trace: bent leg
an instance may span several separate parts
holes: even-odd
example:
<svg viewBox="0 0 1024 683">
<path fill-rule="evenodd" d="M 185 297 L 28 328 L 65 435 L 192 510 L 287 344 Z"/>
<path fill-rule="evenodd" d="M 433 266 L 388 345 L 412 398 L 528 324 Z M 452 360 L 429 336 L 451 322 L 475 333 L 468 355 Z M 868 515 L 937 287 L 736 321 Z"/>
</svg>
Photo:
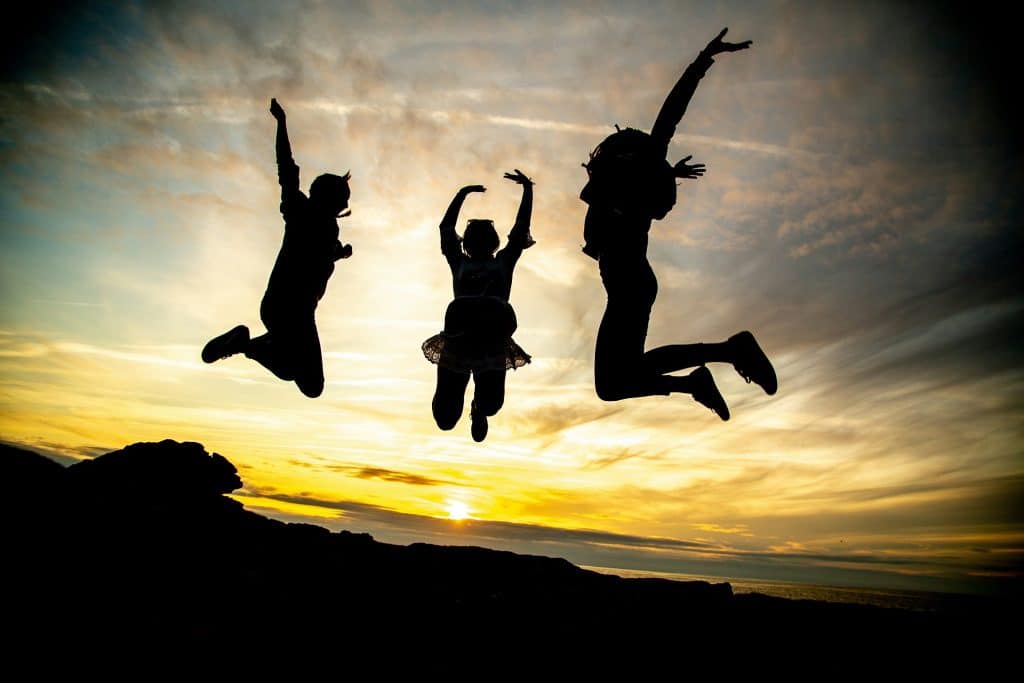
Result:
<svg viewBox="0 0 1024 683">
<path fill-rule="evenodd" d="M 645 257 L 615 252 L 610 252 L 601 256 L 600 264 L 602 281 L 608 294 L 607 305 L 599 327 L 595 350 L 595 389 L 601 400 L 614 401 L 640 396 L 669 394 L 671 390 L 663 377 L 647 368 L 644 359 L 644 350 L 651 312 L 657 293 L 657 280 Z"/>
<path fill-rule="evenodd" d="M 292 343 L 293 365 L 295 369 L 295 383 L 304 395 L 311 398 L 315 398 L 321 395 L 324 387 L 324 375 L 322 355 L 315 319 L 311 317 L 309 321 L 296 329 L 296 335 L 291 339 Z"/>
<path fill-rule="evenodd" d="M 439 366 L 437 370 L 437 383 L 435 392 L 432 402 L 432 410 L 435 421 L 439 428 L 446 431 L 453 429 L 461 417 L 463 410 L 465 393 L 471 374 L 458 372 Z"/>
<path fill-rule="evenodd" d="M 599 327 L 595 350 L 595 388 L 599 398 L 605 401 L 616 401 L 628 398 L 653 395 L 666 395 L 672 392 L 670 378 L 651 371 L 644 361 L 644 347 L 649 319 L 649 308 L 609 301 Z"/>
<path fill-rule="evenodd" d="M 490 370 L 486 371 L 473 373 L 474 385 L 474 407 L 485 416 L 493 416 L 500 410 L 504 402 L 506 370 Z"/>
<path fill-rule="evenodd" d="M 324 383 L 322 354 L 316 326 L 314 309 L 301 306 L 294 306 L 264 297 L 260 310 L 261 318 L 268 331 L 268 333 L 250 341 L 246 355 L 263 365 L 279 378 L 288 381 L 294 381 L 304 396 L 315 398 L 322 394 Z"/>
<path fill-rule="evenodd" d="M 652 309 L 657 293 L 657 281 L 647 259 L 637 260 L 629 255 L 612 252 L 600 262 L 602 280 L 608 293 L 608 303 L 599 328 L 595 354 L 595 386 L 598 396 L 604 401 L 616 401 L 629 398 L 676 393 L 687 393 L 713 410 L 725 421 L 729 418 L 728 409 L 704 363 L 712 361 L 732 362 L 734 356 L 733 343 L 668 345 L 645 352 L 644 348 Z M 695 366 L 702 366 L 687 376 L 679 377 L 667 374 Z"/>
<path fill-rule="evenodd" d="M 643 362 L 646 369 L 653 373 L 662 374 L 699 366 L 711 362 L 733 362 L 733 354 L 728 342 L 707 344 L 703 343 L 668 345 L 653 349 L 643 354 Z"/>
<path fill-rule="evenodd" d="M 277 377 L 286 381 L 292 381 L 295 377 L 295 370 L 288 354 L 283 352 L 283 345 L 279 343 L 275 336 L 268 332 L 261 336 L 251 339 L 244 352 L 247 357 L 256 361 L 272 372 Z"/>
<path fill-rule="evenodd" d="M 694 383 L 690 377 L 678 377 L 667 374 L 714 361 L 732 362 L 732 351 L 728 343 L 669 345 L 644 352 L 651 307 L 646 301 L 654 301 L 645 295 L 624 301 L 610 299 L 599 328 L 595 353 L 595 388 L 600 399 L 607 401 L 616 401 L 631 398 L 678 393 L 693 393 Z"/>
</svg>

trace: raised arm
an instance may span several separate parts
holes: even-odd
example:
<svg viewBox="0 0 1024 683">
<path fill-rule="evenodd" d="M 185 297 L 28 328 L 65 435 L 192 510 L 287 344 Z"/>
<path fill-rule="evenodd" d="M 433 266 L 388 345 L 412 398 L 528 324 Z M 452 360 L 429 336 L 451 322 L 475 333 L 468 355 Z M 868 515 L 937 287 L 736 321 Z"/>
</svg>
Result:
<svg viewBox="0 0 1024 683">
<path fill-rule="evenodd" d="M 482 184 L 462 187 L 456 194 L 452 200 L 440 224 L 441 250 L 450 262 L 461 254 L 460 240 L 456 232 L 456 226 L 463 202 L 469 194 L 476 192 L 485 192 L 486 188 Z"/>
<path fill-rule="evenodd" d="M 530 233 L 533 199 L 533 181 L 517 168 L 513 173 L 506 173 L 504 177 L 522 186 L 523 192 L 515 223 L 508 236 L 508 244 L 502 252 L 509 255 L 513 254 L 517 259 L 523 250 L 533 245 L 535 241 Z"/>
<path fill-rule="evenodd" d="M 723 52 L 733 52 L 749 48 L 751 44 L 750 40 L 739 43 L 729 43 L 721 41 L 728 29 L 726 28 L 701 51 L 696 59 L 689 65 L 675 85 L 664 102 L 650 134 L 659 144 L 663 145 L 666 153 L 677 126 L 681 120 L 700 80 L 713 63 L 713 56 Z"/>
<path fill-rule="evenodd" d="M 286 211 L 285 206 L 292 197 L 299 192 L 299 168 L 293 160 L 287 129 L 285 112 L 276 99 L 271 99 L 270 112 L 277 121 L 276 142 L 276 154 L 279 180 L 282 190 L 282 212 Z"/>
</svg>

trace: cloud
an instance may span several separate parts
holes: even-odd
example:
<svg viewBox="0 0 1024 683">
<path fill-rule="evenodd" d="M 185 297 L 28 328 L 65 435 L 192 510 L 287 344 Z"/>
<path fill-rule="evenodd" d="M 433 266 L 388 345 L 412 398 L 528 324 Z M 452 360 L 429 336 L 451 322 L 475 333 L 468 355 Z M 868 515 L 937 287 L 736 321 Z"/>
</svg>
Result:
<svg viewBox="0 0 1024 683">
<path fill-rule="evenodd" d="M 19 448 L 24 448 L 44 455 L 67 467 L 85 459 L 90 459 L 118 449 L 114 447 L 74 445 L 70 445 L 42 440 L 12 441 L 0 440 L 0 442 L 9 445 Z"/>
<path fill-rule="evenodd" d="M 369 467 L 341 467 L 333 467 L 337 471 L 351 472 L 353 476 L 365 479 L 377 479 L 419 486 L 435 486 L 447 483 L 443 480 L 383 468 Z"/>
<path fill-rule="evenodd" d="M 1020 364 L 1020 141 L 1004 92 L 999 49 L 972 19 L 939 7 L 751 5 L 727 19 L 733 34 L 756 41 L 748 53 L 720 56 L 701 84 L 670 151 L 708 164 L 706 177 L 681 185 L 675 211 L 652 226 L 649 256 L 661 284 L 646 344 L 713 342 L 750 328 L 776 364 L 781 391 L 767 398 L 722 364 L 710 366 L 734 414 L 724 425 L 685 396 L 602 404 L 593 393 L 592 352 L 605 301 L 596 263 L 581 254 L 583 160 L 615 123 L 648 127 L 676 77 L 725 19 L 720 10 L 690 4 L 552 3 L 446 6 L 417 3 L 209 3 L 181 2 L 139 6 L 114 3 L 76 7 L 46 25 L 0 83 L 0 213 L 0 326 L 0 430 L 11 440 L 77 448 L 178 435 L 232 454 L 255 488 L 277 484 L 281 494 L 350 501 L 347 514 L 408 542 L 420 534 L 568 553 L 592 565 L 702 568 L 816 580 L 824 562 L 844 581 L 892 556 L 899 572 L 1003 572 L 1022 524 L 1014 506 L 1024 385 Z M 489 186 L 464 212 L 510 226 L 521 195 L 500 173 L 518 167 L 538 179 L 533 229 L 539 241 L 518 267 L 512 300 L 521 324 L 516 337 L 536 362 L 509 377 L 506 404 L 480 446 L 463 429 L 441 434 L 429 416 L 435 369 L 419 354 L 418 343 L 439 329 L 452 284 L 437 244 L 437 224 L 456 188 L 473 182 Z M 312 402 L 242 357 L 207 367 L 196 356 L 206 339 L 240 322 L 259 330 L 259 302 L 282 237 L 268 99 L 281 98 L 305 184 L 321 171 L 353 171 L 353 214 L 341 226 L 356 255 L 339 265 L 317 313 L 328 383 L 324 397 Z M 400 516 L 437 508 L 450 486 L 470 489 L 480 515 L 612 534 L 601 538 Z M 708 558 L 659 545 L 659 537 L 705 543 Z M 306 468 L 297 452 L 323 454 Z"/>
<path fill-rule="evenodd" d="M 459 524 L 458 536 L 479 539 L 525 540 L 533 542 L 550 542 L 559 543 L 571 541 L 587 544 L 622 546 L 635 546 L 653 549 L 692 549 L 713 550 L 712 546 L 702 543 L 671 539 L 649 538 L 584 529 L 562 529 L 536 525 L 480 520 L 467 520 Z M 277 501 L 337 510 L 343 513 L 342 520 L 357 524 L 374 523 L 409 531 L 416 530 L 430 533 L 454 535 L 452 521 L 447 519 L 408 514 L 384 507 L 351 501 L 341 501 L 319 498 L 307 495 L 294 495 L 259 491 L 248 487 L 241 493 Z"/>
<path fill-rule="evenodd" d="M 548 436 L 581 425 L 599 421 L 622 411 L 621 407 L 605 405 L 584 405 L 561 402 L 546 402 L 533 409 L 517 413 L 512 419 L 513 428 L 524 435 L 535 436 Z"/>
<path fill-rule="evenodd" d="M 750 572 L 763 578 L 797 574 L 824 580 L 864 582 L 864 570 L 875 575 L 873 579 L 897 587 L 932 582 L 962 581 L 978 560 L 971 551 L 965 557 L 962 542 L 956 542 L 921 553 L 919 544 L 911 544 L 882 553 L 865 553 L 858 549 L 842 550 L 837 542 L 834 552 L 815 551 L 801 544 L 787 544 L 771 549 L 742 548 L 729 543 L 684 540 L 482 520 L 455 521 L 409 514 L 362 503 L 248 490 L 247 505 L 259 505 L 260 497 L 290 504 L 340 511 L 341 516 L 329 522 L 330 526 L 374 533 L 379 539 L 394 542 L 425 541 L 444 544 L 481 545 L 534 553 L 562 555 L 577 563 L 608 567 L 648 567 L 672 572 L 743 576 Z M 1000 576 L 1018 576 L 1011 567 L 1020 555 L 1019 536 L 995 543 L 1011 552 L 998 560 L 992 560 L 985 571 Z M 704 531 L 733 536 L 748 536 L 743 525 L 724 529 L 715 524 L 702 524 Z"/>
<path fill-rule="evenodd" d="M 746 536 L 752 536 L 747 526 L 743 524 L 731 527 L 724 527 L 720 525 L 712 523 L 696 523 L 693 525 L 697 530 L 720 534 L 738 534 Z"/>
<path fill-rule="evenodd" d="M 333 461 L 320 462 L 313 464 L 306 461 L 292 461 L 297 466 L 307 468 L 336 472 L 349 476 L 362 479 L 378 479 L 383 481 L 401 483 L 416 486 L 438 486 L 453 483 L 448 481 L 418 474 L 377 467 L 353 464 L 340 464 Z"/>
</svg>

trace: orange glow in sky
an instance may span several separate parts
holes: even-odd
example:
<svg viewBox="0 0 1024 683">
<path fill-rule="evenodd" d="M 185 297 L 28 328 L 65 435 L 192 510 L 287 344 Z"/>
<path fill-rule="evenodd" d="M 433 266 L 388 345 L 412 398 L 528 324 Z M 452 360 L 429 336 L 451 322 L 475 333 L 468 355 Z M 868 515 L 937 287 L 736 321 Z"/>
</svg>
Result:
<svg viewBox="0 0 1024 683">
<path fill-rule="evenodd" d="M 754 3 L 732 8 L 690 3 L 550 2 L 496 7 L 421 3 L 217 3 L 217 7 L 90 5 L 47 27 L 4 72 L 0 129 L 0 439 L 66 458 L 90 457 L 135 441 L 197 441 L 235 463 L 245 484 L 237 499 L 267 515 L 371 533 L 381 541 L 461 543 L 561 556 L 585 565 L 855 585 L 983 590 L 1019 579 L 1024 547 L 1020 324 L 1024 303 L 1012 255 L 1020 254 L 1021 165 L 997 98 L 974 63 L 959 59 L 956 26 L 920 7 Z M 733 40 L 753 39 L 751 50 L 717 59 L 693 99 L 668 155 L 708 164 L 702 180 L 680 182 L 678 205 L 651 233 L 650 258 L 660 284 L 647 344 L 711 342 L 750 328 L 776 364 L 780 392 L 769 398 L 723 364 L 709 366 L 733 414 L 726 424 L 684 395 L 602 403 L 593 390 L 592 354 L 605 299 L 596 264 L 582 253 L 584 160 L 615 123 L 649 129 L 666 93 L 700 48 L 726 24 Z M 438 223 L 458 187 L 480 183 L 489 189 L 467 200 L 461 218 L 492 217 L 503 238 L 512 225 L 521 192 L 501 175 L 515 167 L 535 179 L 534 246 L 519 261 L 511 299 L 520 322 L 515 337 L 534 361 L 507 376 L 506 402 L 482 445 L 470 440 L 468 414 L 452 432 L 440 432 L 430 415 L 435 372 L 418 347 L 442 325 L 452 279 L 439 247 Z M 341 219 L 342 238 L 355 252 L 338 266 L 317 312 L 327 382 L 322 396 L 312 401 L 241 355 L 207 366 L 198 355 L 206 340 L 241 322 L 260 332 L 259 304 L 282 237 L 270 97 L 284 105 L 303 190 L 320 172 L 352 173 L 352 217 Z"/>
</svg>

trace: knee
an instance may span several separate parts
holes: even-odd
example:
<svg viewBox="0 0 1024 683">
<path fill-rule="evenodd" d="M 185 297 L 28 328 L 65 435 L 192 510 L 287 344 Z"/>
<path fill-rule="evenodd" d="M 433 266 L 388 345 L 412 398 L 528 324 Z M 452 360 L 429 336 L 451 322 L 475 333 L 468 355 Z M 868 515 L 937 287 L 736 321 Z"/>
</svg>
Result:
<svg viewBox="0 0 1024 683">
<path fill-rule="evenodd" d="M 284 381 L 289 382 L 294 381 L 299 384 L 301 389 L 301 383 L 291 366 L 283 363 L 275 363 L 272 361 L 267 361 L 267 363 L 262 363 L 266 367 L 278 378 Z M 255 360 L 259 363 L 259 359 L 253 358 Z"/>
<path fill-rule="evenodd" d="M 603 401 L 612 402 L 621 400 L 630 397 L 625 388 L 624 383 L 616 378 L 597 376 L 595 379 L 595 389 L 598 397 Z"/>
<path fill-rule="evenodd" d="M 440 411 L 435 408 L 434 413 L 435 422 L 440 429 L 444 431 L 449 431 L 453 429 L 459 421 L 460 415 L 461 414 L 450 411 Z"/>
<path fill-rule="evenodd" d="M 317 398 L 322 394 L 324 387 L 324 380 L 321 376 L 317 378 L 309 379 L 297 379 L 296 383 L 301 392 L 306 396 L 310 398 Z"/>
<path fill-rule="evenodd" d="M 432 403 L 432 411 L 435 422 L 441 430 L 446 431 L 452 430 L 460 420 L 463 403 L 456 401 L 451 403 L 441 400 L 435 399 Z"/>
<path fill-rule="evenodd" d="M 488 417 L 493 416 L 499 412 L 503 405 L 504 399 L 503 394 L 486 394 L 482 396 L 475 397 L 476 408 L 483 414 Z"/>
</svg>

